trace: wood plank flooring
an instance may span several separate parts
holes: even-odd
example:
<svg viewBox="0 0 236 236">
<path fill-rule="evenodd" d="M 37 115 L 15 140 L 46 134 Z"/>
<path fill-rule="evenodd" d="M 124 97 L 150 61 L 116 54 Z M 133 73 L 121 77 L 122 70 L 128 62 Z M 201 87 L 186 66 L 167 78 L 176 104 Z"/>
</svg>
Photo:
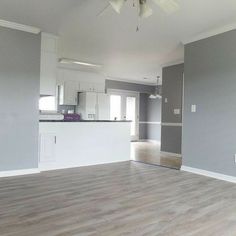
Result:
<svg viewBox="0 0 236 236">
<path fill-rule="evenodd" d="M 48 172 L 41 173 L 37 175 L 0 179 L 0 236 L 6 236 L 138 236 L 236 236 L 236 185 L 229 183 L 184 172 L 133 162 L 121 163 Z"/>
<path fill-rule="evenodd" d="M 156 142 L 140 141 L 142 142 L 131 142 L 131 158 L 132 160 L 148 164 L 157 165 L 165 167 L 177 169 L 179 170 L 181 168 L 182 162 L 182 158 L 174 155 L 164 154 L 160 151 L 160 143 Z"/>
</svg>

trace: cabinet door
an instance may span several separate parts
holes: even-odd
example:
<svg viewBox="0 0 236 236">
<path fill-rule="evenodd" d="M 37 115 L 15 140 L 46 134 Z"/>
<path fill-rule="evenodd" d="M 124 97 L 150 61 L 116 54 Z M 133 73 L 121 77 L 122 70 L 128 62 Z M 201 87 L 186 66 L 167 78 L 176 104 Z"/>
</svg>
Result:
<svg viewBox="0 0 236 236">
<path fill-rule="evenodd" d="M 55 161 L 55 153 L 56 139 L 56 135 L 54 134 L 41 134 L 40 137 L 40 162 L 50 162 Z"/>
<path fill-rule="evenodd" d="M 41 63 L 40 82 L 40 94 L 43 95 L 48 95 L 55 96 L 56 92 L 56 86 L 57 66 L 57 58 L 56 54 L 50 52 L 46 52 L 42 51 L 41 54 Z"/>
<path fill-rule="evenodd" d="M 81 81 L 80 84 L 80 91 L 83 92 L 93 92 L 93 88 L 92 83 Z"/>
<path fill-rule="evenodd" d="M 97 119 L 100 120 L 109 120 L 110 118 L 110 96 L 107 94 L 98 93 L 97 96 Z"/>
<path fill-rule="evenodd" d="M 77 96 L 78 96 L 77 91 L 77 83 L 74 81 L 66 81 L 65 83 L 64 81 L 63 92 L 63 97 L 64 95 L 63 101 L 63 105 L 77 105 L 77 99 L 78 101 Z"/>
<path fill-rule="evenodd" d="M 94 83 L 93 86 L 93 90 L 96 92 L 101 93 L 105 93 L 105 84 L 103 83 Z"/>
</svg>

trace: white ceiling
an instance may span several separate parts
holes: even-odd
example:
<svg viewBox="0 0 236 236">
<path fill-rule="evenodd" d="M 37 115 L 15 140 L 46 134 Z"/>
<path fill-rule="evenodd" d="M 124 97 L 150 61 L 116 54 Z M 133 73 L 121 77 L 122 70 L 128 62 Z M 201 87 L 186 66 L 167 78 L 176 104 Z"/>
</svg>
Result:
<svg viewBox="0 0 236 236">
<path fill-rule="evenodd" d="M 107 9 L 102 16 L 96 16 L 107 4 L 109 0 L 0 0 L 0 19 L 16 22 L 41 28 L 43 31 L 60 35 L 60 56 L 104 65 L 102 72 L 113 78 L 138 81 L 146 83 L 154 83 L 156 76 L 161 74 L 161 65 L 184 60 L 184 51 L 181 41 L 195 36 L 201 33 L 227 25 L 236 22 L 236 0 L 176 0 L 180 5 L 180 10 L 172 15 L 167 15 L 163 12 L 150 0 L 148 0 L 154 12 L 152 17 L 138 21 L 137 14 L 137 10 L 132 7 L 132 0 L 128 0 L 120 15 L 116 14 L 111 8 Z M 139 22 L 140 27 L 140 31 L 136 33 L 136 27 Z M 148 80 L 143 80 L 144 77 L 151 78 Z"/>
</svg>

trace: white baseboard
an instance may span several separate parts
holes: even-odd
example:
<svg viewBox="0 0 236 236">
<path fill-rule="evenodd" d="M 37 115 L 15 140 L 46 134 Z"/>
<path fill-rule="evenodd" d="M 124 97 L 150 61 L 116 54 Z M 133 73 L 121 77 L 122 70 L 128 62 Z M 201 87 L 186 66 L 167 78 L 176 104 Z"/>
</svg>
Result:
<svg viewBox="0 0 236 236">
<path fill-rule="evenodd" d="M 155 143 L 156 145 L 156 143 L 160 144 L 160 141 L 149 139 L 139 139 L 138 142 L 148 142 Z"/>
<path fill-rule="evenodd" d="M 183 156 L 180 154 L 168 152 L 165 152 L 161 151 L 161 154 L 173 156 L 181 158 Z"/>
<path fill-rule="evenodd" d="M 128 160 L 119 160 L 107 162 L 94 163 L 90 164 L 73 164 L 67 165 L 69 164 L 62 164 L 44 163 L 39 164 L 39 170 L 42 172 L 50 171 L 61 170 L 71 169 L 84 167 L 95 166 L 110 164 L 112 164 L 126 162 L 130 161 L 130 159 L 126 159 Z"/>
<path fill-rule="evenodd" d="M 214 172 L 212 172 L 200 169 L 190 167 L 186 166 L 182 166 L 181 169 L 181 171 L 184 171 L 196 174 L 205 176 L 213 178 L 220 180 L 227 181 L 227 182 L 236 183 L 236 177 L 222 174 Z"/>
<path fill-rule="evenodd" d="M 25 169 L 21 170 L 5 171 L 0 171 L 0 178 L 5 177 L 21 176 L 25 175 L 36 174 L 40 173 L 40 170 L 37 168 L 33 169 Z"/>
</svg>

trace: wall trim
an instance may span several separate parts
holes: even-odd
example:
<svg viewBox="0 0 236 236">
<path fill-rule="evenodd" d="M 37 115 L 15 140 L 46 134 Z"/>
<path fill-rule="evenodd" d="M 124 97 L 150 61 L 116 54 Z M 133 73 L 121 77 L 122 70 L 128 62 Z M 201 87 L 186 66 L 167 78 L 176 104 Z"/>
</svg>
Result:
<svg viewBox="0 0 236 236">
<path fill-rule="evenodd" d="M 152 87 L 156 86 L 156 78 L 154 83 L 154 81 L 152 82 L 153 81 L 148 81 L 134 80 L 126 78 L 119 78 L 115 77 L 107 76 L 107 80 L 117 81 L 119 82 L 123 82 L 142 85 L 152 86 Z"/>
<path fill-rule="evenodd" d="M 39 170 L 42 172 L 46 172 L 51 171 L 72 169 L 79 168 L 95 166 L 104 165 L 119 163 L 130 161 L 132 160 L 115 160 L 117 161 L 113 161 L 98 163 L 96 164 L 92 163 L 94 164 L 78 165 L 72 165 L 74 164 L 68 165 L 50 165 L 49 163 L 45 163 L 39 164 Z"/>
<path fill-rule="evenodd" d="M 236 177 L 222 174 L 215 172 L 208 171 L 200 169 L 190 167 L 182 165 L 181 170 L 182 171 L 188 172 L 204 176 L 217 179 L 219 180 L 228 181 L 226 182 L 236 183 Z"/>
<path fill-rule="evenodd" d="M 21 176 L 25 175 L 38 174 L 40 173 L 40 170 L 37 168 L 33 168 L 35 169 L 24 169 L 20 170 L 4 171 L 0 171 L 0 178 L 6 177 Z"/>
<path fill-rule="evenodd" d="M 160 141 L 155 140 L 151 139 L 139 139 L 138 142 L 148 142 L 158 144 L 160 145 Z"/>
<path fill-rule="evenodd" d="M 181 59 L 174 61 L 162 64 L 161 65 L 162 68 L 164 68 L 172 66 L 176 66 L 182 64 L 184 64 L 184 59 L 181 58 Z"/>
<path fill-rule="evenodd" d="M 38 28 L 34 27 L 21 24 L 13 22 L 2 20 L 0 18 L 0 26 L 7 28 L 13 29 L 26 32 L 36 34 L 38 34 L 42 31 Z"/>
<path fill-rule="evenodd" d="M 178 127 L 182 127 L 182 123 L 161 123 L 162 126 L 169 126 Z"/>
<path fill-rule="evenodd" d="M 221 27 L 204 32 L 201 33 L 193 37 L 182 40 L 182 42 L 184 45 L 194 42 L 204 39 L 221 34 L 232 30 L 236 29 L 236 23 L 232 23 L 234 24 L 231 24 Z"/>
<path fill-rule="evenodd" d="M 161 122 L 150 122 L 144 121 L 140 121 L 139 124 L 152 124 L 161 125 Z"/>
<path fill-rule="evenodd" d="M 171 152 L 167 152 L 161 151 L 161 154 L 166 155 L 174 156 L 177 157 L 182 158 L 182 154 L 174 153 Z"/>
</svg>

